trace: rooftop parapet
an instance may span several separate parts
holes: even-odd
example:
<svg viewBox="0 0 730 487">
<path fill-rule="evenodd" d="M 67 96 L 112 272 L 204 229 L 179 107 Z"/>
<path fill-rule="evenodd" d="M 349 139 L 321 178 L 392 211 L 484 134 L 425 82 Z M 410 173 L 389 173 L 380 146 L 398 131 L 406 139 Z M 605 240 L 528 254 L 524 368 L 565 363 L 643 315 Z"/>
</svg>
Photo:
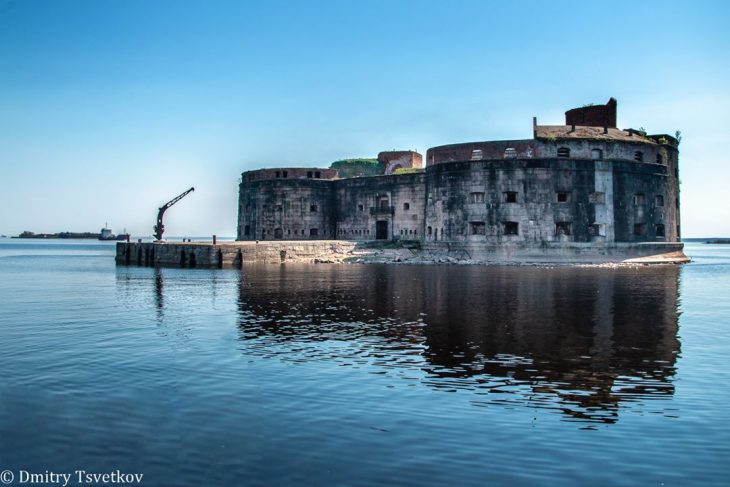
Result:
<svg viewBox="0 0 730 487">
<path fill-rule="evenodd" d="M 242 182 L 250 182 L 264 180 L 289 179 L 305 179 L 328 180 L 336 179 L 338 174 L 336 170 L 332 169 L 318 168 L 289 168 L 262 169 L 249 171 L 242 173 Z"/>
</svg>

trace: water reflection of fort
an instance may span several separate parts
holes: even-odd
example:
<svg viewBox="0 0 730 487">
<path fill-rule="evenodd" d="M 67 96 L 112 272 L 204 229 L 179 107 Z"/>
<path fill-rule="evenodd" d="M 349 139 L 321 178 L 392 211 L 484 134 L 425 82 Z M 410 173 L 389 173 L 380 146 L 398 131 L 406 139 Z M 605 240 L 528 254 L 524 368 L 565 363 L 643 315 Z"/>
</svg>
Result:
<svg viewBox="0 0 730 487">
<path fill-rule="evenodd" d="M 355 363 L 365 361 L 388 368 L 417 368 L 425 372 L 422 382 L 437 388 L 474 390 L 474 404 L 514 402 L 561 410 L 571 418 L 612 422 L 617 419 L 619 404 L 673 395 L 672 379 L 680 346 L 677 336 L 679 268 L 673 266 L 645 268 L 572 268 L 389 266 L 285 266 L 280 268 L 246 267 L 241 275 L 239 293 L 239 325 L 242 339 L 247 341 L 246 351 L 296 360 L 317 360 L 323 358 Z"/>
</svg>

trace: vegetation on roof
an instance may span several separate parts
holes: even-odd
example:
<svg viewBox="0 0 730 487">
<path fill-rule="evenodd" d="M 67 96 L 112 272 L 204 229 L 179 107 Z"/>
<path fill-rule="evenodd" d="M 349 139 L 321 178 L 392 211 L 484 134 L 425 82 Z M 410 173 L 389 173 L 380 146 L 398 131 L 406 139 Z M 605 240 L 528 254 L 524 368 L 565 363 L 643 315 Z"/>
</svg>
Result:
<svg viewBox="0 0 730 487">
<path fill-rule="evenodd" d="M 403 167 L 395 169 L 393 172 L 394 175 L 406 174 L 410 174 L 424 172 L 424 169 L 418 168 L 401 168 Z"/>
<path fill-rule="evenodd" d="M 335 161 L 330 166 L 331 169 L 337 170 L 340 178 L 346 178 L 368 176 L 373 176 L 382 175 L 383 169 L 376 158 L 354 158 Z"/>
</svg>

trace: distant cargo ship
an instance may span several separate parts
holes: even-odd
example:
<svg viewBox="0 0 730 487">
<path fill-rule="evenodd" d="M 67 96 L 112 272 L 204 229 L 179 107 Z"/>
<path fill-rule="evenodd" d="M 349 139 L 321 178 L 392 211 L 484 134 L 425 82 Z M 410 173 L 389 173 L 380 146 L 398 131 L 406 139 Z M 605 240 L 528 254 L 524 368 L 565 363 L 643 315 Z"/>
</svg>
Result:
<svg viewBox="0 0 730 487">
<path fill-rule="evenodd" d="M 126 232 L 126 228 L 123 234 L 115 235 L 111 229 L 107 227 L 108 223 L 105 223 L 105 227 L 101 229 L 98 239 L 104 241 L 124 241 L 129 239 L 130 234 Z"/>
</svg>

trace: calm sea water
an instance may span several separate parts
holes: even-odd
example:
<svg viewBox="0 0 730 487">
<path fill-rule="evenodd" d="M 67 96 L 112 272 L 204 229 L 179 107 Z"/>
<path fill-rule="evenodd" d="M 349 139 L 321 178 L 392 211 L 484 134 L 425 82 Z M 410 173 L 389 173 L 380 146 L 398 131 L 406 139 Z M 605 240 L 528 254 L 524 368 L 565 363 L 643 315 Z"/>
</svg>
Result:
<svg viewBox="0 0 730 487">
<path fill-rule="evenodd" d="M 730 246 L 692 243 L 686 249 L 695 262 L 681 267 L 579 268 L 335 265 L 246 266 L 243 270 L 159 269 L 114 266 L 113 244 L 77 241 L 27 241 L 2 239 L 0 247 L 0 470 L 40 472 L 115 471 L 144 473 L 143 485 L 714 485 L 728 484 L 730 459 Z"/>
</svg>

